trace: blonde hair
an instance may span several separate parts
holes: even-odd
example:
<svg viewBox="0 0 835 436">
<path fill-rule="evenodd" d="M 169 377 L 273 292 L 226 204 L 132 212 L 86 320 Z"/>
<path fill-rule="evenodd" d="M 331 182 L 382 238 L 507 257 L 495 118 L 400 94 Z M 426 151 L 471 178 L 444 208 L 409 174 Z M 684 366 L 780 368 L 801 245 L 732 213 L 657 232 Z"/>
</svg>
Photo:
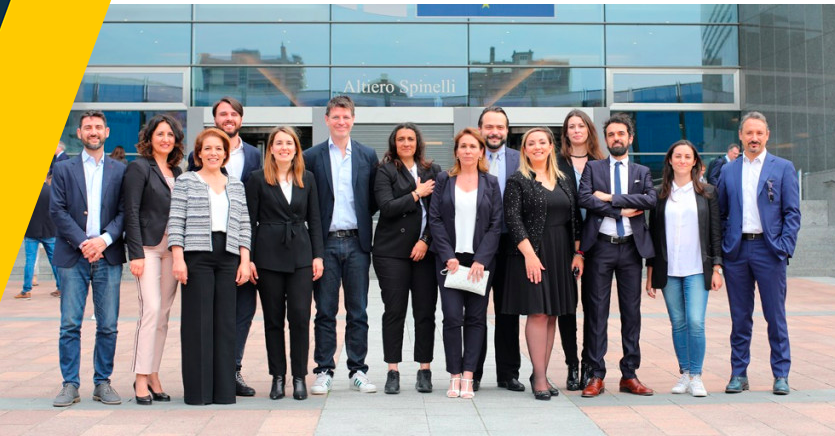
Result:
<svg viewBox="0 0 835 436">
<path fill-rule="evenodd" d="M 294 142 L 295 148 L 295 155 L 291 163 L 290 172 L 293 178 L 294 184 L 300 188 L 304 188 L 303 179 L 305 168 L 301 146 L 298 137 L 294 128 L 286 126 L 280 126 L 273 129 L 270 134 L 268 140 L 267 151 L 264 166 L 264 176 L 267 183 L 272 186 L 278 185 L 278 165 L 272 153 L 271 148 L 278 133 L 284 133 L 291 137 Z"/>
<path fill-rule="evenodd" d="M 546 162 L 546 170 L 548 177 L 555 181 L 566 177 L 558 168 L 556 160 L 555 139 L 551 130 L 546 127 L 536 127 L 526 131 L 522 139 L 522 144 L 520 148 L 520 160 L 519 171 L 526 178 L 530 179 L 533 172 L 529 159 L 526 153 L 526 142 L 530 135 L 537 132 L 541 132 L 545 134 L 549 142 L 552 146 L 552 150 Z"/>
<path fill-rule="evenodd" d="M 456 155 L 460 139 L 464 136 L 469 135 L 475 138 L 479 144 L 479 148 L 481 151 L 481 156 L 478 161 L 477 166 L 477 171 L 486 173 L 489 172 L 489 168 L 486 162 L 485 156 L 486 144 L 479 131 L 471 127 L 467 127 L 459 131 L 454 137 L 454 143 L 453 156 L 456 157 L 454 164 L 448 172 L 449 176 L 457 176 L 461 171 L 461 167 Z"/>
</svg>

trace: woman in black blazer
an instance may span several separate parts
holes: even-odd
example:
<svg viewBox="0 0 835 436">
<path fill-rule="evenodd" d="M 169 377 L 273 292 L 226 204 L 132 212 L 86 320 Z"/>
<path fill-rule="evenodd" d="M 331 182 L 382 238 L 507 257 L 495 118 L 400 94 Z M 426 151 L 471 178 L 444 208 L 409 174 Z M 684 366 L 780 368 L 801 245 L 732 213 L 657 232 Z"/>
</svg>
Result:
<svg viewBox="0 0 835 436">
<path fill-rule="evenodd" d="M 561 135 L 560 147 L 557 156 L 557 166 L 569 181 L 576 204 L 579 182 L 586 163 L 603 158 L 603 154 L 600 150 L 597 131 L 590 117 L 581 110 L 576 109 L 569 112 L 564 119 Z M 584 323 L 582 362 L 582 377 L 580 370 L 580 361 L 577 356 L 577 321 L 576 314 L 558 316 L 558 326 L 562 346 L 565 356 L 565 362 L 568 367 L 566 385 L 567 390 L 574 391 L 583 389 L 591 376 L 591 368 L 587 361 L 586 350 L 586 340 L 588 323 Z M 591 292 L 589 279 L 581 279 L 581 300 L 584 308 L 587 307 L 584 298 Z M 581 221 L 585 219 L 586 209 L 580 208 Z"/>
<path fill-rule="evenodd" d="M 431 248 L 434 253 L 443 313 L 443 335 L 447 369 L 451 376 L 447 397 L 473 398 L 473 373 L 476 369 L 486 332 L 486 311 L 489 294 L 482 295 L 445 287 L 444 270 L 453 275 L 461 265 L 471 268 L 468 278 L 474 281 L 481 281 L 485 270 L 493 271 L 502 225 L 502 200 L 498 179 L 488 173 L 485 155 L 485 143 L 478 131 L 472 128 L 465 128 L 456 134 L 454 140 L 454 155 L 456 159 L 453 169 L 438 174 L 430 205 L 429 224 L 432 234 Z M 487 290 L 492 287 L 488 279 Z"/>
<path fill-rule="evenodd" d="M 702 366 L 705 353 L 705 341 L 704 322 L 709 290 L 718 290 L 722 285 L 721 266 L 723 262 L 721 245 L 722 233 L 718 200 L 714 187 L 699 181 L 702 162 L 695 147 L 688 140 L 680 140 L 672 145 L 665 156 L 662 183 L 658 190 L 658 200 L 654 209 L 650 211 L 650 230 L 656 256 L 647 260 L 648 268 L 646 290 L 650 297 L 655 298 L 655 289 L 662 289 L 672 326 L 673 341 L 681 376 L 671 392 L 678 394 L 689 392 L 694 396 L 705 397 L 707 393 L 701 380 Z"/>
<path fill-rule="evenodd" d="M 316 186 L 313 175 L 305 170 L 301 147 L 295 130 L 288 127 L 277 127 L 271 133 L 268 140 L 269 147 L 263 170 L 253 171 L 245 188 L 252 229 L 251 281 L 257 283 L 263 311 L 269 371 L 272 376 L 270 399 L 283 399 L 285 392 L 286 361 L 284 325 L 285 314 L 289 325 L 291 369 L 293 380 L 294 398 L 300 401 L 308 397 L 305 381 L 309 350 L 309 329 L 313 282 L 322 276 L 324 250 Z"/>
<path fill-rule="evenodd" d="M 171 401 L 164 392 L 159 377 L 159 369 L 167 333 L 169 313 L 176 294 L 177 282 L 172 274 L 173 258 L 168 248 L 167 223 L 175 178 L 182 172 L 178 165 L 183 157 L 183 144 L 184 134 L 179 122 L 168 114 L 161 114 L 153 117 L 142 129 L 136 149 L 140 155 L 127 166 L 122 187 L 124 203 L 124 223 L 130 270 L 137 280 L 140 314 L 137 328 L 132 369 L 136 374 L 135 393 L 137 404 L 150 405 L 152 400 Z"/>
<path fill-rule="evenodd" d="M 389 138 L 389 147 L 376 173 L 374 193 L 380 212 L 372 251 L 374 269 L 379 281 L 384 308 L 382 319 L 384 357 L 388 370 L 385 392 L 390 395 L 400 393 L 398 363 L 402 361 L 402 349 L 404 326 L 410 289 L 412 293 L 412 304 L 415 329 L 414 360 L 419 363 L 416 386 L 418 392 L 432 392 L 430 363 L 433 359 L 435 316 L 438 291 L 434 270 L 434 255 L 427 252 L 431 239 L 431 232 L 427 222 L 427 215 L 436 176 L 441 171 L 439 166 L 424 159 L 425 147 L 420 130 L 413 123 L 404 123 L 395 127 Z"/>
</svg>

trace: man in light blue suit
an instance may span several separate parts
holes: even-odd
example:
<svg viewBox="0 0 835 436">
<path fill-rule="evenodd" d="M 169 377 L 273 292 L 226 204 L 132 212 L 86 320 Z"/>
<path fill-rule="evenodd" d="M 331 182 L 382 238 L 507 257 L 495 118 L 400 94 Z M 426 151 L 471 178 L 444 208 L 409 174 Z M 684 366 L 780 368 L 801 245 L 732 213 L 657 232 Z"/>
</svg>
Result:
<svg viewBox="0 0 835 436">
<path fill-rule="evenodd" d="M 743 157 L 723 166 L 718 186 L 720 209 L 723 222 L 723 250 L 728 297 L 732 320 L 731 345 L 732 376 L 726 388 L 726 393 L 737 393 L 748 389 L 747 367 L 750 361 L 750 345 L 753 325 L 754 283 L 759 290 L 763 313 L 768 325 L 767 331 L 771 350 L 771 365 L 774 378 L 773 393 L 779 395 L 789 394 L 788 375 L 791 363 L 789 340 L 785 310 L 786 288 L 786 269 L 789 259 L 793 254 L 801 221 L 798 184 L 795 168 L 791 162 L 768 153 L 766 147 L 770 132 L 765 116 L 758 112 L 750 112 L 743 117 L 739 129 L 739 137 L 744 149 Z"/>
</svg>

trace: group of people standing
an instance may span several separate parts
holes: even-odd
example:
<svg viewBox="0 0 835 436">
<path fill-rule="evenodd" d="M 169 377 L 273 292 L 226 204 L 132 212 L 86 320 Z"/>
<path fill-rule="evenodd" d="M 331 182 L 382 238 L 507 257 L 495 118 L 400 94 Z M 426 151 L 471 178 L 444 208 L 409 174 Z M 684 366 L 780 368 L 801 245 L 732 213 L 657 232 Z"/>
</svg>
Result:
<svg viewBox="0 0 835 436">
<path fill-rule="evenodd" d="M 62 284 L 60 358 L 64 384 L 53 405 L 66 406 L 78 401 L 79 336 L 88 286 L 92 283 L 97 326 L 93 399 L 111 405 L 122 401 L 110 385 L 119 305 L 119 282 L 126 242 L 131 272 L 137 279 L 140 308 L 134 346 L 135 397 L 138 405 L 169 400 L 159 376 L 170 311 L 180 282 L 182 302 L 182 371 L 186 404 L 234 404 L 236 396 L 256 394 L 241 377 L 241 362 L 258 295 L 263 309 L 272 400 L 285 397 L 287 365 L 284 326 L 288 321 L 293 398 L 305 400 L 311 299 L 315 300 L 313 394 L 326 394 L 332 389 L 336 348 L 336 317 L 342 288 L 345 311 L 345 347 L 351 388 L 365 393 L 378 390 L 367 376 L 369 269 L 373 262 L 384 304 L 382 327 L 387 394 L 399 394 L 404 327 L 410 293 L 415 328 L 414 359 L 419 365 L 414 388 L 431 393 L 436 304 L 441 299 L 448 397 L 473 398 L 480 387 L 487 346 L 486 315 L 491 288 L 496 316 L 495 350 L 498 387 L 520 392 L 519 315 L 526 315 L 525 336 L 533 371 L 529 383 L 536 399 L 546 400 L 560 392 L 546 376 L 558 326 L 568 372 L 566 388 L 594 398 L 605 390 L 607 331 L 612 280 L 616 276 L 624 352 L 619 390 L 643 396 L 654 392 L 638 380 L 642 267 L 646 258 L 648 296 L 662 288 L 670 316 L 681 377 L 672 392 L 707 395 L 700 378 L 705 345 L 704 323 L 707 293 L 723 286 L 721 266 L 725 265 L 732 319 L 733 373 L 726 392 L 746 390 L 754 283 L 758 283 L 769 328 L 776 393 L 788 393 L 789 348 L 785 317 L 785 263 L 793 251 L 800 219 L 792 163 L 765 153 L 769 128 L 759 113 L 745 115 L 739 129 L 746 156 L 725 166 L 717 188 L 698 181 L 702 163 L 694 146 L 685 140 L 674 143 L 665 157 L 662 185 L 654 188 L 648 168 L 629 161 L 628 150 L 636 134 L 630 117 L 616 113 L 603 126 L 609 157 L 603 157 L 594 124 L 583 111 L 573 110 L 565 118 L 559 143 L 547 127 L 526 131 L 519 152 L 507 147 L 508 117 L 501 107 L 484 108 L 476 128 L 464 128 L 453 137 L 454 165 L 445 171 L 426 158 L 426 146 L 418 126 L 407 122 L 394 127 L 381 163 L 372 149 L 350 138 L 355 109 L 349 97 L 337 96 L 325 108 L 329 139 L 303 152 L 295 130 L 278 126 L 269 136 L 264 165 L 259 151 L 239 138 L 244 106 L 229 96 L 212 106 L 216 126 L 199 133 L 185 173 L 179 168 L 185 153 L 183 129 L 175 118 L 157 114 L 143 128 L 137 148 L 140 156 L 126 166 L 103 155 L 103 144 L 109 132 L 102 112 L 84 112 L 77 134 L 85 147 L 80 156 L 55 165 L 50 209 L 59 233 L 54 257 Z M 464 266 L 469 281 L 487 281 L 484 294 L 444 286 Z M 585 316 L 581 354 L 578 358 L 576 309 L 581 300 Z M 371 217 L 380 210 L 375 232 Z"/>
</svg>

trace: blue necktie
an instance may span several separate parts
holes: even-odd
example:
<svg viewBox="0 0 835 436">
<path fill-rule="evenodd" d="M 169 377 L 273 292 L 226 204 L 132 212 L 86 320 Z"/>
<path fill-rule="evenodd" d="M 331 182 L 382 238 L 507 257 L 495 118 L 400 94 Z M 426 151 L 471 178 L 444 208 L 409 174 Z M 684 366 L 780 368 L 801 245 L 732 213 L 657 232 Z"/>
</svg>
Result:
<svg viewBox="0 0 835 436">
<path fill-rule="evenodd" d="M 615 171 L 614 194 L 618 195 L 622 193 L 621 189 L 620 167 L 622 166 L 622 162 L 619 161 L 615 163 Z M 621 216 L 616 219 L 617 235 L 620 239 L 625 236 L 625 231 L 622 218 Z"/>
</svg>

